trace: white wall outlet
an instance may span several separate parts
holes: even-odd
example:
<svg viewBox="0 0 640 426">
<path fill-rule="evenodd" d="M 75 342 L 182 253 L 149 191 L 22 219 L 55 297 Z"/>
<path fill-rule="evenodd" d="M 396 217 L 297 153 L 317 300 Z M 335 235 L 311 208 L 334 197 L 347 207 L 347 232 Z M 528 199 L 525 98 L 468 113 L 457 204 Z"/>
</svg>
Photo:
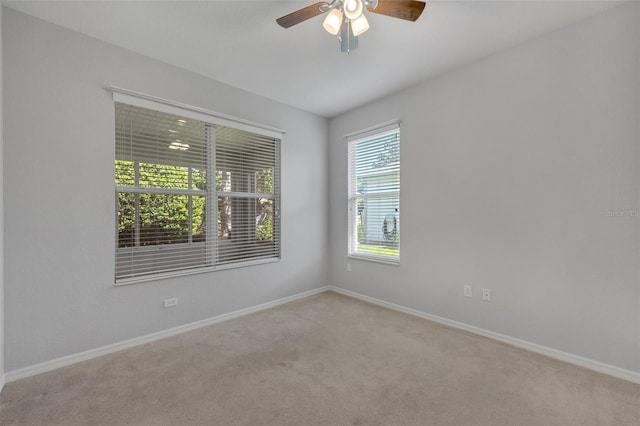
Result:
<svg viewBox="0 0 640 426">
<path fill-rule="evenodd" d="M 472 286 L 470 285 L 464 285 L 464 296 L 467 297 L 472 297 Z"/>
<path fill-rule="evenodd" d="M 348 263 L 347 262 L 346 267 L 347 272 L 351 272 L 352 268 L 350 263 Z"/>
<path fill-rule="evenodd" d="M 485 301 L 492 301 L 492 294 L 491 289 L 483 288 L 482 293 L 482 299 Z"/>
<path fill-rule="evenodd" d="M 178 303 L 178 299 L 176 298 L 172 298 L 164 300 L 163 305 L 164 303 L 164 308 L 167 308 L 176 306 Z"/>
</svg>

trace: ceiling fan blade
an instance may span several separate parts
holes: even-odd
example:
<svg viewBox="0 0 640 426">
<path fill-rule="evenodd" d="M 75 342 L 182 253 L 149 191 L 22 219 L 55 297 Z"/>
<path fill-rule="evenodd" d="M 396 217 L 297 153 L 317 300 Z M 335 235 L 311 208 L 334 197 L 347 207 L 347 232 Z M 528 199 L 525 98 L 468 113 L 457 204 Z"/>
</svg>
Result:
<svg viewBox="0 0 640 426">
<path fill-rule="evenodd" d="M 324 5 L 326 6 L 330 3 L 324 2 L 319 2 L 293 12 L 277 19 L 277 23 L 284 28 L 288 28 L 325 12 L 319 8 Z"/>
<path fill-rule="evenodd" d="M 411 21 L 416 21 L 422 13 L 426 5 L 426 3 L 422 1 L 408 0 L 379 0 L 377 7 L 373 9 L 367 6 L 368 11 L 374 13 Z"/>
</svg>

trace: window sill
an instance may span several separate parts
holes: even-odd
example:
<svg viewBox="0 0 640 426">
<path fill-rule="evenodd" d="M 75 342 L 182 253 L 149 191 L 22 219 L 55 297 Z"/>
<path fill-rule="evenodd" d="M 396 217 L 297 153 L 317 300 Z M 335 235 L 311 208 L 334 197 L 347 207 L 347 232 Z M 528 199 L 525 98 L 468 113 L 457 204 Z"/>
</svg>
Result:
<svg viewBox="0 0 640 426">
<path fill-rule="evenodd" d="M 374 256 L 370 256 L 358 254 L 350 254 L 346 257 L 353 259 L 361 260 L 384 264 L 394 266 L 400 266 L 400 259 L 393 259 Z"/>
<path fill-rule="evenodd" d="M 214 267 L 204 267 L 180 270 L 142 276 L 138 277 L 121 279 L 116 281 L 113 286 L 117 287 L 134 284 L 161 280 L 212 272 L 231 269 L 241 268 L 260 265 L 264 264 L 280 262 L 281 258 L 269 258 L 267 259 L 262 259 L 223 264 L 218 265 Z"/>
</svg>

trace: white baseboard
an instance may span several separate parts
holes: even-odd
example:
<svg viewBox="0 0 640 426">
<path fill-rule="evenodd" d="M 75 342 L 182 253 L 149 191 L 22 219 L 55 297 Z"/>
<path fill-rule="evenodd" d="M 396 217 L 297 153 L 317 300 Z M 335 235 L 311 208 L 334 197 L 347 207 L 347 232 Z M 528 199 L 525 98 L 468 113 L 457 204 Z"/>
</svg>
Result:
<svg viewBox="0 0 640 426">
<path fill-rule="evenodd" d="M 7 371 L 2 379 L 8 383 L 83 361 L 144 344 L 218 323 L 271 308 L 290 302 L 327 291 L 329 287 L 321 287 L 294 295 L 246 308 L 191 323 L 143 336 L 70 355 L 8 372 Z"/>
<path fill-rule="evenodd" d="M 253 313 L 327 291 L 332 291 L 377 305 L 439 323 L 444 325 L 463 330 L 553 358 L 632 382 L 640 384 L 640 373 L 607 364 L 501 334 L 392 303 L 334 286 L 326 286 L 251 307 L 238 310 L 181 326 L 78 353 L 37 364 L 8 372 L 0 376 L 0 391 L 5 384 L 76 363 L 144 344 Z"/>
<path fill-rule="evenodd" d="M 554 349 L 501 334 L 466 324 L 388 302 L 338 287 L 332 286 L 328 286 L 328 290 L 397 311 L 405 313 L 458 329 L 463 330 L 508 344 L 553 358 L 635 383 L 640 383 L 640 372 L 636 372 Z"/>
</svg>

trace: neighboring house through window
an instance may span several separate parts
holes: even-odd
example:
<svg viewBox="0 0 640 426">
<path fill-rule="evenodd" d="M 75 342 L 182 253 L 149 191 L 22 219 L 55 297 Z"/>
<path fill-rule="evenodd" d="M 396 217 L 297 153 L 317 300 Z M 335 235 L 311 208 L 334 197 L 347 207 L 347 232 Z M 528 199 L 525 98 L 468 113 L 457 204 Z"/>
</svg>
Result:
<svg viewBox="0 0 640 426">
<path fill-rule="evenodd" d="M 115 282 L 122 283 L 210 270 L 221 267 L 240 266 L 276 260 L 280 258 L 280 226 L 279 211 L 280 189 L 280 135 L 243 123 L 233 128 L 234 122 L 161 105 L 156 110 L 153 103 L 136 101 L 127 96 L 115 93 L 116 154 L 115 159 L 116 221 Z"/>
<path fill-rule="evenodd" d="M 349 221 L 348 256 L 397 264 L 400 258 L 400 134 L 398 122 L 393 122 L 347 136 L 348 146 L 348 185 Z"/>
</svg>

